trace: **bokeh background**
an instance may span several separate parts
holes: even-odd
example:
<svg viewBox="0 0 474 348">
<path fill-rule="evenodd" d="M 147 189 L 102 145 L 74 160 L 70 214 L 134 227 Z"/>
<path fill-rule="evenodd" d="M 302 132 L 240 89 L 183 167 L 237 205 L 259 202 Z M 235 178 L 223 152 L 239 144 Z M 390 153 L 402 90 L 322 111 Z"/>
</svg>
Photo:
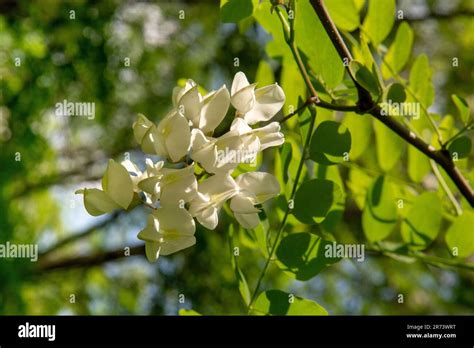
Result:
<svg viewBox="0 0 474 348">
<path fill-rule="evenodd" d="M 130 213 L 118 213 L 92 218 L 85 212 L 81 197 L 73 193 L 78 188 L 97 185 L 109 158 L 121 160 L 127 155 L 138 162 L 143 158 L 134 141 L 131 126 L 138 112 L 156 121 L 169 111 L 172 89 L 182 78 L 191 78 L 209 89 L 230 84 L 235 73 L 241 69 L 254 81 L 261 59 L 273 69 L 278 80 L 280 72 L 279 62 L 266 57 L 264 47 L 270 38 L 252 19 L 238 26 L 219 22 L 219 2 L 189 1 L 182 2 L 88 1 L 2 1 L 0 8 L 0 243 L 39 243 L 40 261 L 0 259 L 0 314 L 177 314 L 179 308 L 191 308 L 203 314 L 245 314 L 231 264 L 226 232 L 220 227 L 214 231 L 197 230 L 197 245 L 180 253 L 162 258 L 155 264 L 149 264 L 143 255 L 124 256 L 125 246 L 139 254 L 142 247 L 135 234 L 145 226 L 146 210 L 136 209 Z M 341 261 L 308 282 L 296 282 L 272 265 L 266 281 L 266 288 L 278 287 L 318 301 L 332 314 L 474 314 L 474 275 L 470 272 L 435 268 L 417 262 L 409 264 L 378 256 L 369 256 L 364 263 Z M 434 110 L 444 114 L 452 112 L 448 97 L 454 93 L 464 96 L 473 106 L 474 26 L 472 1 L 442 1 L 409 0 L 398 2 L 415 32 L 415 53 L 426 52 L 435 71 L 436 99 Z M 95 119 L 55 116 L 55 104 L 64 100 L 95 103 Z M 252 288 L 264 261 L 255 250 L 243 248 L 239 263 Z M 360 211 L 345 214 L 340 234 L 360 232 Z M 446 60 L 462 56 L 462 64 L 456 69 L 446 69 Z M 405 304 L 397 303 L 398 293 L 405 293 Z M 180 293 L 185 295 L 185 304 L 178 301 Z M 241 64 L 234 65 L 236 56 Z"/>
</svg>

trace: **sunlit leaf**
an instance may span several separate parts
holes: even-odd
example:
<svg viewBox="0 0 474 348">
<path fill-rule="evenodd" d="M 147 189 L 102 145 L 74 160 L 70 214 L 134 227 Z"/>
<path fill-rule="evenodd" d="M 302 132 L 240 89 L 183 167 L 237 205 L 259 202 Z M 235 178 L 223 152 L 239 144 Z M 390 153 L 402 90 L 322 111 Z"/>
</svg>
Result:
<svg viewBox="0 0 474 348">
<path fill-rule="evenodd" d="M 395 39 L 384 58 L 384 62 L 382 65 L 382 71 L 384 78 L 388 79 L 390 77 L 394 74 L 398 74 L 404 67 L 408 60 L 410 56 L 414 38 L 414 34 L 412 30 L 407 22 L 402 22 L 398 28 Z"/>
<path fill-rule="evenodd" d="M 331 242 L 323 240 L 319 237 L 306 232 L 301 233 L 292 233 L 281 240 L 276 252 L 279 267 L 297 279 L 304 281 L 311 279 L 328 266 L 333 263 L 340 259 L 333 257 L 325 257 L 326 246 L 331 246 Z"/>
<path fill-rule="evenodd" d="M 367 198 L 362 217 L 362 224 L 364 232 L 368 240 L 372 242 L 383 240 L 392 232 L 397 222 L 397 215 L 395 198 L 390 184 L 389 184 L 384 176 L 380 176 L 375 181 L 367 193 Z"/>
<path fill-rule="evenodd" d="M 426 156 L 413 146 L 408 146 L 408 168 L 407 168 L 410 179 L 417 183 L 421 182 L 430 171 L 431 169 L 430 165 L 429 160 Z"/>
<path fill-rule="evenodd" d="M 377 159 L 380 167 L 383 171 L 387 172 L 391 170 L 399 160 L 405 148 L 405 144 L 402 138 L 401 138 L 381 122 L 375 119 L 374 124 L 374 129 L 376 137 L 376 147 Z M 389 115 L 384 117 L 390 117 Z"/>
<path fill-rule="evenodd" d="M 350 160 L 355 160 L 361 156 L 370 144 L 372 140 L 372 123 L 370 117 L 367 115 L 360 115 L 350 112 L 352 113 L 346 113 L 343 123 L 349 130 L 351 135 L 351 139 Z"/>
<path fill-rule="evenodd" d="M 460 118 L 464 123 L 468 123 L 470 117 L 470 113 L 469 106 L 466 100 L 463 98 L 457 95 L 453 94 L 451 97 L 455 105 L 458 110 Z"/>
<path fill-rule="evenodd" d="M 367 35 L 374 46 L 377 46 L 387 37 L 391 30 L 395 19 L 395 8 L 396 10 L 395 0 L 369 0 L 368 12 L 363 24 L 363 27 Z"/>
<path fill-rule="evenodd" d="M 415 199 L 408 213 L 403 219 L 401 229 L 401 234 L 404 241 L 409 244 L 411 248 L 424 249 L 436 238 L 440 229 L 442 214 L 442 206 L 441 201 L 436 193 L 432 192 L 425 192 Z"/>
<path fill-rule="evenodd" d="M 317 127 L 312 136 L 310 146 L 310 158 L 316 162 L 321 164 L 328 165 L 336 164 L 342 162 L 348 155 L 351 148 L 351 135 L 347 127 L 338 122 L 332 121 L 324 121 Z"/>
<path fill-rule="evenodd" d="M 332 0 L 324 3 L 332 19 L 339 28 L 343 30 L 351 31 L 356 30 L 360 23 L 358 11 L 353 1 L 349 0 Z"/>
<path fill-rule="evenodd" d="M 302 50 L 304 54 L 309 60 L 309 64 L 312 69 L 325 83 L 330 88 L 336 87 L 342 80 L 344 72 L 344 66 L 340 62 L 340 58 L 312 6 L 309 1 L 296 1 L 295 28 L 296 36 L 295 38 L 298 48 Z M 317 37 L 317 44 L 314 42 Z"/>
<path fill-rule="evenodd" d="M 236 23 L 243 19 L 248 17 L 252 15 L 253 7 L 252 0 L 221 0 L 220 5 L 220 14 L 222 22 L 227 23 Z"/>
<path fill-rule="evenodd" d="M 269 290 L 260 294 L 256 300 L 252 308 L 251 313 L 255 315 L 326 315 L 328 314 L 326 310 L 316 302 L 306 299 L 278 290 Z"/>
<path fill-rule="evenodd" d="M 469 256 L 470 254 L 474 253 L 474 234 L 472 231 L 474 224 L 474 211 L 465 211 L 462 215 L 456 218 L 446 234 L 446 242 L 451 252 L 454 256 L 465 257 Z"/>
</svg>

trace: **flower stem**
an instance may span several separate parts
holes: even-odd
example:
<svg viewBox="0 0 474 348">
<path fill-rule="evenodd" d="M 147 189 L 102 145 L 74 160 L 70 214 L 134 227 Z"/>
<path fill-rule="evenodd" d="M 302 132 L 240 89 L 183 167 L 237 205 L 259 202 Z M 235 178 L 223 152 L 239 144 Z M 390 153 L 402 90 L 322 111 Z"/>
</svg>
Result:
<svg viewBox="0 0 474 348">
<path fill-rule="evenodd" d="M 265 264 L 263 269 L 259 277 L 255 288 L 251 297 L 250 301 L 248 305 L 248 312 L 250 312 L 253 304 L 258 294 L 260 287 L 270 263 L 271 262 L 275 252 L 287 220 L 290 213 L 289 205 L 287 205 L 284 216 L 282 220 L 276 236 Z M 301 158 L 299 164 L 298 168 L 293 185 L 290 197 L 290 200 L 293 200 L 295 195 L 298 184 L 302 171 L 305 159 L 305 154 L 309 146 L 313 128 L 314 128 L 316 117 L 316 109 L 314 106 L 310 108 L 311 113 L 311 117 L 309 129 L 308 133 L 306 137 Z"/>
</svg>

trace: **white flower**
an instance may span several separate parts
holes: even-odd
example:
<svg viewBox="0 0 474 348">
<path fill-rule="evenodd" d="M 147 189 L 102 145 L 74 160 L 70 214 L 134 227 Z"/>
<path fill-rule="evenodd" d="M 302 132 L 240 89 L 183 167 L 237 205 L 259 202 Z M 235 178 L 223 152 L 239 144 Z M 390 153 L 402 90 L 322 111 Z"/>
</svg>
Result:
<svg viewBox="0 0 474 348">
<path fill-rule="evenodd" d="M 218 223 L 218 213 L 224 203 L 234 195 L 236 194 L 236 184 L 233 178 L 227 174 L 216 174 L 199 183 L 198 188 L 198 195 L 190 202 L 189 212 L 195 217 L 196 217 L 200 224 L 211 230 L 215 229 Z"/>
<path fill-rule="evenodd" d="M 223 152 L 227 151 L 234 152 L 240 152 L 243 148 L 245 138 L 240 136 L 240 134 L 236 131 L 230 131 L 218 138 L 206 137 L 203 132 L 197 129 L 192 130 L 191 143 L 191 153 L 190 157 L 201 165 L 208 173 L 227 173 L 236 168 L 239 163 L 231 158 L 227 158 L 224 160 L 219 160 L 219 151 Z"/>
<path fill-rule="evenodd" d="M 173 103 L 178 111 L 182 113 L 194 128 L 198 128 L 206 134 L 212 133 L 224 118 L 228 110 L 230 103 L 230 96 L 225 84 L 216 91 L 211 91 L 203 97 L 198 90 L 198 85 L 192 80 L 188 80 L 183 88 L 177 87 L 173 90 Z"/>
<path fill-rule="evenodd" d="M 207 137 L 204 133 L 197 129 L 193 129 L 191 136 L 191 158 L 200 164 L 209 173 L 225 173 L 231 171 L 236 168 L 239 163 L 245 162 L 249 163 L 255 161 L 259 152 L 269 147 L 278 146 L 284 143 L 284 136 L 280 131 L 280 126 L 278 122 L 273 122 L 261 128 L 252 129 L 243 118 L 235 118 L 231 126 L 230 131 L 218 138 Z"/>
<path fill-rule="evenodd" d="M 139 115 L 138 119 L 133 125 L 135 138 L 140 145 L 145 153 L 158 155 L 170 158 L 172 162 L 178 162 L 187 154 L 190 144 L 190 130 L 187 119 L 175 110 L 171 112 L 156 126 L 143 115 Z"/>
<path fill-rule="evenodd" d="M 283 133 L 280 132 L 281 128 L 279 122 L 272 122 L 267 125 L 263 127 L 252 129 L 244 119 L 240 118 L 236 118 L 233 122 L 230 129 L 232 131 L 236 131 L 243 140 L 243 144 L 249 147 L 253 147 L 257 146 L 257 152 L 262 151 L 269 147 L 278 146 L 282 145 L 285 141 Z M 258 145 L 253 144 L 258 139 Z"/>
<path fill-rule="evenodd" d="M 194 236 L 195 230 L 195 224 L 191 215 L 184 209 L 177 207 L 163 207 L 154 211 L 148 216 L 147 225 L 143 230 L 138 233 L 138 238 L 145 241 L 146 256 L 150 262 L 154 262 L 159 258 L 160 254 L 164 255 L 168 255 L 189 247 L 195 244 L 196 240 Z"/>
<path fill-rule="evenodd" d="M 119 208 L 126 209 L 129 207 L 132 202 L 134 195 L 133 183 L 126 169 L 121 165 L 112 160 L 109 160 L 107 168 L 102 180 L 102 190 L 93 188 L 94 189 L 85 189 L 76 191 L 76 193 L 82 193 L 84 196 L 84 204 L 86 209 L 91 216 L 96 216 L 111 212 Z"/>
<path fill-rule="evenodd" d="M 236 109 L 239 115 L 243 116 L 244 120 L 250 125 L 254 124 L 261 121 L 267 121 L 274 117 L 284 104 L 285 100 L 285 94 L 279 85 L 275 83 L 255 90 L 256 83 L 250 85 L 244 73 L 238 71 L 234 78 L 231 89 L 231 103 Z"/>
<path fill-rule="evenodd" d="M 176 205 L 191 201 L 197 193 L 197 181 L 194 172 L 194 164 L 181 169 L 159 168 L 155 167 L 147 169 L 147 173 L 148 177 L 142 180 L 138 183 L 138 187 L 146 193 L 150 194 L 152 203 L 159 199 L 161 206 L 168 205 Z"/>
<path fill-rule="evenodd" d="M 239 175 L 235 180 L 237 186 L 237 190 L 230 203 L 230 207 L 233 212 L 235 217 L 240 224 L 245 228 L 251 229 L 257 227 L 259 223 L 258 210 L 255 206 L 256 204 L 260 204 L 276 196 L 280 193 L 280 187 L 277 179 L 271 174 L 263 172 L 250 172 Z"/>
</svg>

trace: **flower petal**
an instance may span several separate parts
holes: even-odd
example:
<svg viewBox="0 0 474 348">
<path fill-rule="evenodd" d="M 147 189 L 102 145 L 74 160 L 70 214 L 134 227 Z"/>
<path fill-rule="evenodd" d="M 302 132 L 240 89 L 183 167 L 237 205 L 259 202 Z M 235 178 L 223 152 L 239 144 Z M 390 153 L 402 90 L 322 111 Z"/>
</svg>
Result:
<svg viewBox="0 0 474 348">
<path fill-rule="evenodd" d="M 155 242 L 147 242 L 149 241 L 145 242 L 145 251 L 148 261 L 152 263 L 157 261 L 159 257 L 160 253 L 161 243 Z"/>
<path fill-rule="evenodd" d="M 278 181 L 275 176 L 271 174 L 263 172 L 250 172 L 239 175 L 235 180 L 240 190 L 247 191 L 255 196 L 255 200 L 254 204 L 262 203 L 271 198 L 277 196 L 280 192 L 280 186 Z"/>
<path fill-rule="evenodd" d="M 228 91 L 225 85 L 218 90 L 209 97 L 204 99 L 202 108 L 201 117 L 199 123 L 199 127 L 204 133 L 208 133 L 214 131 L 224 118 L 228 110 L 230 103 L 230 96 Z"/>
<path fill-rule="evenodd" d="M 170 169 L 166 168 L 162 169 L 163 176 L 160 183 L 160 188 L 161 192 L 160 197 L 160 201 L 162 205 L 172 205 L 177 206 L 181 200 L 184 202 L 188 202 L 192 200 L 197 193 L 197 187 L 198 187 L 196 178 L 194 174 L 194 165 L 192 165 L 181 169 Z"/>
<path fill-rule="evenodd" d="M 255 88 L 256 84 L 252 84 L 245 87 L 239 90 L 232 94 L 231 99 L 232 104 L 239 113 L 243 115 L 250 111 L 254 107 L 255 103 Z"/>
<path fill-rule="evenodd" d="M 192 122 L 195 127 L 199 127 L 199 122 L 201 110 L 201 100 L 202 98 L 198 90 L 198 86 L 196 85 L 184 93 L 182 97 L 179 99 L 177 107 L 179 113 L 181 113 L 188 120 Z"/>
<path fill-rule="evenodd" d="M 153 122 L 152 122 L 146 118 L 143 114 L 139 114 L 136 121 L 132 124 L 135 139 L 140 145 L 145 135 L 150 128 L 154 126 Z"/>
<path fill-rule="evenodd" d="M 247 123 L 251 125 L 261 121 L 265 121 L 269 120 L 277 114 L 280 111 L 284 104 L 285 100 L 285 95 L 281 87 L 277 84 L 270 85 L 260 88 L 255 91 L 255 104 L 252 109 L 247 112 L 244 117 Z"/>
<path fill-rule="evenodd" d="M 164 206 L 152 212 L 154 218 L 158 219 L 159 223 L 160 233 L 163 233 L 163 238 L 166 238 L 166 234 L 178 233 L 181 235 L 192 236 L 195 232 L 195 224 L 193 219 L 190 213 L 186 209 L 175 206 Z"/>
<path fill-rule="evenodd" d="M 285 141 L 284 134 L 280 132 L 281 128 L 279 122 L 273 122 L 263 127 L 259 128 L 253 130 L 253 133 L 259 138 L 261 147 L 260 148 L 261 151 L 265 150 L 265 149 L 270 147 L 282 145 Z"/>
<path fill-rule="evenodd" d="M 107 168 L 102 180 L 102 185 L 103 189 L 113 200 L 116 203 L 123 208 L 127 209 L 131 202 L 133 198 L 133 183 L 127 170 L 121 165 L 110 159 Z"/>
<path fill-rule="evenodd" d="M 232 198 L 230 202 L 230 206 L 231 210 L 235 213 L 248 214 L 253 213 L 257 213 L 260 211 L 256 208 L 255 208 L 253 203 L 251 199 L 250 198 L 243 195 L 238 194 Z"/>
<path fill-rule="evenodd" d="M 94 216 L 98 216 L 103 214 L 112 212 L 112 211 L 120 208 L 120 206 L 112 200 L 108 194 L 101 190 L 93 188 L 93 189 L 83 189 L 84 198 L 84 202 L 85 208 L 90 215 Z"/>
<path fill-rule="evenodd" d="M 234 213 L 234 215 L 236 219 L 243 228 L 250 229 L 256 228 L 259 225 L 260 221 L 257 213 L 246 214 Z"/>
<path fill-rule="evenodd" d="M 158 127 L 159 134 L 164 140 L 165 145 L 168 156 L 173 162 L 177 162 L 183 158 L 188 152 L 190 145 L 190 139 L 191 135 L 188 123 L 184 116 L 176 112 L 171 114 L 161 121 Z"/>
</svg>

